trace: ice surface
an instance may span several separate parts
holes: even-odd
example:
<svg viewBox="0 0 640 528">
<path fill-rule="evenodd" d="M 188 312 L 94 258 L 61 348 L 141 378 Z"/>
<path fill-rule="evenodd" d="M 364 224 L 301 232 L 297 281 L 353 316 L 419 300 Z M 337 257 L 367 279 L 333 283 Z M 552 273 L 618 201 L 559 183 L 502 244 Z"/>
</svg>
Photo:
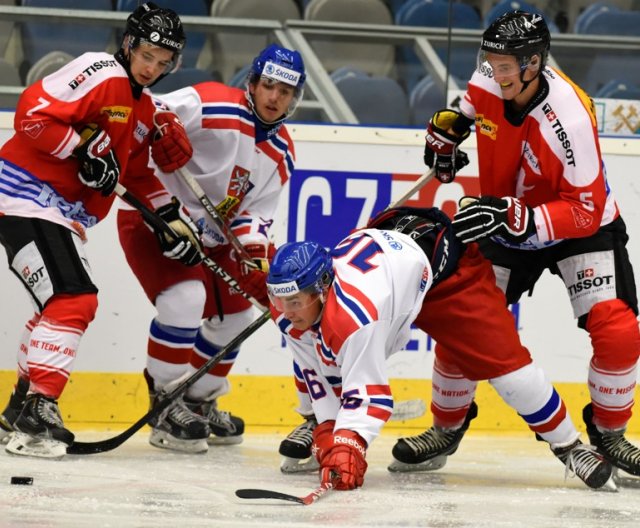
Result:
<svg viewBox="0 0 640 528">
<path fill-rule="evenodd" d="M 247 435 L 243 444 L 235 446 L 212 446 L 205 455 L 186 455 L 157 449 L 147 444 L 147 435 L 143 432 L 112 452 L 96 455 L 76 456 L 57 461 L 11 456 L 0 449 L 0 527 L 74 528 L 79 527 L 170 527 L 181 528 L 202 527 L 369 527 L 544 527 L 581 528 L 638 526 L 640 519 L 640 479 L 625 477 L 618 493 L 596 492 L 587 489 L 576 477 L 565 480 L 564 468 L 545 445 L 529 437 L 468 435 L 444 468 L 434 473 L 390 474 L 386 469 L 395 438 L 384 435 L 373 444 L 368 454 L 369 469 L 363 489 L 349 492 L 332 491 L 311 506 L 265 500 L 250 501 L 237 498 L 234 493 L 237 488 L 263 488 L 303 496 L 319 486 L 316 474 L 281 475 L 277 450 L 281 436 Z M 33 486 L 10 485 L 10 476 L 34 476 Z M 115 433 L 78 433 L 79 441 L 103 439 Z"/>
</svg>

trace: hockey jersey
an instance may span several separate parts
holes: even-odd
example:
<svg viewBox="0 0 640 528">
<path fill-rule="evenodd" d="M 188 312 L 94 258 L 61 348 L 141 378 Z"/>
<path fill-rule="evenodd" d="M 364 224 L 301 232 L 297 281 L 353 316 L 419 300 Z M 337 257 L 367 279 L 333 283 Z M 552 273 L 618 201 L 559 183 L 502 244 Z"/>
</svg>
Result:
<svg viewBox="0 0 640 528">
<path fill-rule="evenodd" d="M 222 217 L 226 219 L 235 235 L 244 243 L 254 242 L 263 243 L 267 241 L 267 232 L 272 223 L 281 190 L 293 172 L 294 156 L 293 143 L 285 126 L 265 127 L 257 118 L 250 107 L 243 90 L 214 82 L 207 82 L 179 90 L 158 98 L 158 105 L 177 113 L 184 125 L 195 152 L 185 167 L 197 181 Z M 158 177 L 169 191 L 179 197 L 203 232 L 204 244 L 210 247 L 227 243 L 226 238 L 214 225 L 200 202 L 178 173 L 167 174 L 157 170 Z"/>
<path fill-rule="evenodd" d="M 78 177 L 79 161 L 71 155 L 80 140 L 79 132 L 87 123 L 95 123 L 110 135 L 113 148 L 121 166 L 121 181 L 133 193 L 144 199 L 158 197 L 166 194 L 148 166 L 149 162 L 148 136 L 153 124 L 154 105 L 149 91 L 144 89 L 139 99 L 134 98 L 128 75 L 124 68 L 113 55 L 101 52 L 83 54 L 57 71 L 32 85 L 23 92 L 16 109 L 14 127 L 16 132 L 0 150 L 0 214 L 34 217 L 69 226 L 83 236 L 85 229 L 94 225 L 107 214 L 115 196 L 106 197 L 83 184 Z M 128 180 L 126 175 L 136 173 L 136 179 Z"/>
<path fill-rule="evenodd" d="M 462 113 L 475 120 L 478 151 L 481 195 L 512 196 L 520 198 L 533 209 L 538 238 L 524 243 L 521 249 L 534 249 L 565 238 L 576 238 L 589 236 L 618 217 L 618 209 L 608 184 L 599 145 L 596 118 L 592 102 L 584 92 L 562 73 L 548 66 L 542 73 L 540 82 L 548 86 L 547 95 L 525 116 L 523 121 L 515 123 L 505 116 L 505 102 L 502 98 L 499 85 L 486 71 L 476 71 L 469 82 L 467 91 L 460 105 Z"/>
<path fill-rule="evenodd" d="M 314 413 L 319 422 L 336 419 L 335 429 L 345 428 L 355 431 L 370 445 L 393 411 L 393 401 L 386 368 L 386 359 L 405 346 L 410 337 L 410 327 L 421 308 L 424 297 L 431 285 L 432 275 L 427 257 L 411 238 L 401 233 L 368 229 L 355 232 L 337 245 L 332 252 L 335 277 L 324 306 L 320 322 L 305 332 L 296 331 L 283 314 L 275 313 L 274 317 L 293 354 L 295 375 L 298 381 L 305 384 L 312 403 Z"/>
</svg>

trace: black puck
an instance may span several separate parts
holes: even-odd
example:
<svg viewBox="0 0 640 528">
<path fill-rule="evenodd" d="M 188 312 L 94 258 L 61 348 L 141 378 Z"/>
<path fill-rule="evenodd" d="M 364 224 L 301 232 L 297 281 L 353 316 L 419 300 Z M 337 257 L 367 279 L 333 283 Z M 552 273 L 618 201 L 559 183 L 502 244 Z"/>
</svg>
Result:
<svg viewBox="0 0 640 528">
<path fill-rule="evenodd" d="M 16 476 L 12 476 L 11 479 L 11 484 L 16 485 L 32 485 L 33 483 L 33 477 Z"/>
</svg>

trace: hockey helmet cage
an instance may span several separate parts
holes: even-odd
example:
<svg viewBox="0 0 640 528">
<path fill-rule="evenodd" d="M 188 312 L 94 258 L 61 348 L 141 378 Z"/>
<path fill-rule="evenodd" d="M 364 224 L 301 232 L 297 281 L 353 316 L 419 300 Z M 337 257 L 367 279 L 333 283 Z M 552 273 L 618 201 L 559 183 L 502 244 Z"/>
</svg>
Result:
<svg viewBox="0 0 640 528">
<path fill-rule="evenodd" d="M 285 243 L 276 252 L 270 265 L 266 283 L 269 295 L 273 302 L 275 298 L 292 296 L 300 292 L 322 294 L 331 283 L 334 277 L 332 259 L 328 251 L 318 243 L 310 241 Z"/>
<path fill-rule="evenodd" d="M 146 2 L 136 8 L 127 19 L 125 34 L 133 38 L 129 44 L 131 49 L 135 48 L 143 41 L 174 52 L 172 65 L 164 72 L 166 74 L 175 72 L 180 66 L 183 50 L 186 42 L 186 38 L 182 23 L 177 13 L 169 8 L 161 8 L 152 2 Z"/>
</svg>

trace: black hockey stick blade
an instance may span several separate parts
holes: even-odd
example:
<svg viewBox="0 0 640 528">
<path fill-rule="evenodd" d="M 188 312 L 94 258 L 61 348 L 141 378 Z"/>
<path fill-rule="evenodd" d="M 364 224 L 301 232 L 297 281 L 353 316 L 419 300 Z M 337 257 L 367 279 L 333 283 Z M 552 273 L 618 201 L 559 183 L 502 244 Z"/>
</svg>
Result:
<svg viewBox="0 0 640 528">
<path fill-rule="evenodd" d="M 334 488 L 335 480 L 328 483 L 324 483 L 319 487 L 306 496 L 301 497 L 272 490 L 258 489 L 238 489 L 235 493 L 237 497 L 244 499 L 272 499 L 281 500 L 303 505 L 310 505 L 314 503 L 328 492 Z"/>
<path fill-rule="evenodd" d="M 125 431 L 111 438 L 95 442 L 75 442 L 67 448 L 67 454 L 78 455 L 96 454 L 112 450 L 118 447 L 131 437 L 146 424 L 174 402 L 176 398 L 182 394 L 191 386 L 224 358 L 228 353 L 236 348 L 266 322 L 271 319 L 270 311 L 266 310 L 255 320 L 197 370 L 187 378 L 170 391 L 166 393 L 160 392 L 153 408 Z"/>
</svg>

